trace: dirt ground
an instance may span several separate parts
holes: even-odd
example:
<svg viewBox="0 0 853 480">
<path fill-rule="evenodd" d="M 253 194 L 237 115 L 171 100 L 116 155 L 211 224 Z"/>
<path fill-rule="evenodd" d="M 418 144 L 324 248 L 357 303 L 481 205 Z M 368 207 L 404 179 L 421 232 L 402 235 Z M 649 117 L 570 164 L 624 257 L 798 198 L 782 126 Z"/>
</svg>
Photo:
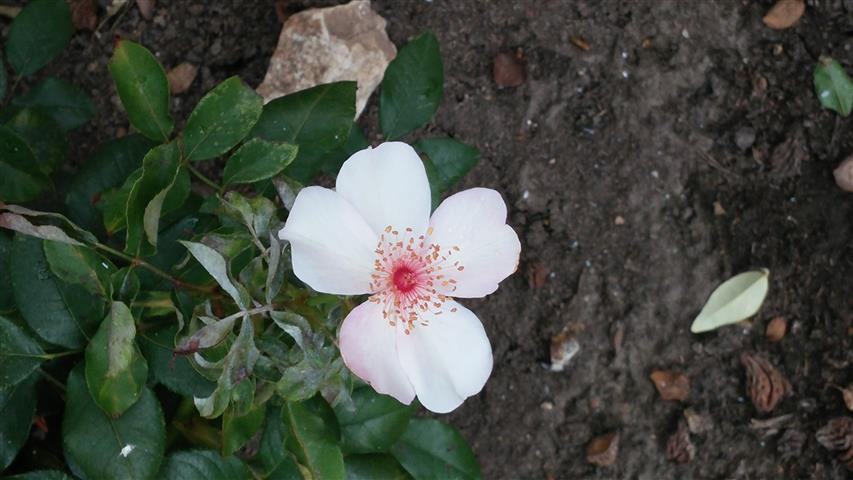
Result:
<svg viewBox="0 0 853 480">
<path fill-rule="evenodd" d="M 375 0 L 374 7 L 388 20 L 388 33 L 398 46 L 424 29 L 434 31 L 442 46 L 446 80 L 444 102 L 426 135 L 449 135 L 480 148 L 482 161 L 459 187 L 484 186 L 501 190 L 510 206 L 510 220 L 523 242 L 521 269 L 488 299 L 467 302 L 483 320 L 493 343 L 496 368 L 484 391 L 445 419 L 462 429 L 480 459 L 485 479 L 847 478 L 842 463 L 815 441 L 815 430 L 847 411 L 835 386 L 852 383 L 853 269 L 853 195 L 836 188 L 831 171 L 853 148 L 852 122 L 821 108 L 813 92 L 812 73 L 818 54 L 831 54 L 850 70 L 853 65 L 853 0 L 811 0 L 799 25 L 784 31 L 770 30 L 760 20 L 773 1 L 724 0 L 409 1 Z M 153 20 L 143 20 L 135 8 L 103 26 L 98 36 L 80 32 L 51 73 L 79 84 L 96 98 L 100 116 L 73 139 L 75 163 L 83 162 L 96 145 L 128 127 L 105 68 L 115 34 L 140 41 L 153 50 L 168 68 L 186 60 L 200 66 L 199 76 L 189 92 L 176 98 L 174 108 L 183 118 L 206 90 L 234 73 L 255 87 L 262 79 L 281 27 L 272 1 L 160 1 Z M 758 266 L 771 270 L 768 301 L 753 322 L 700 335 L 690 334 L 689 325 L 714 287 L 730 276 Z M 790 380 L 793 392 L 770 414 L 760 414 L 749 400 L 740 356 L 743 351 L 760 351 Z M 697 452 L 691 462 L 680 464 L 666 460 L 665 445 L 687 406 L 710 420 L 709 431 L 690 435 Z M 496 53 L 521 49 L 527 64 L 527 81 L 517 88 L 497 88 L 491 63 Z M 648 376 L 658 367 L 686 372 L 693 385 L 685 402 L 661 401 Z M 586 462 L 585 446 L 593 436 L 618 430 L 622 437 L 615 465 L 601 469 Z M 548 371 L 550 338 L 563 331 L 571 331 L 581 348 L 564 372 Z M 768 321 L 779 314 L 788 320 L 789 332 L 780 343 L 768 343 L 763 332 Z M 375 96 L 361 122 L 376 143 L 377 104 Z M 777 429 L 753 428 L 753 420 L 782 416 Z M 333 2 L 284 2 L 287 11 Z M 581 36 L 591 45 L 587 52 L 571 44 L 570 36 Z"/>
</svg>

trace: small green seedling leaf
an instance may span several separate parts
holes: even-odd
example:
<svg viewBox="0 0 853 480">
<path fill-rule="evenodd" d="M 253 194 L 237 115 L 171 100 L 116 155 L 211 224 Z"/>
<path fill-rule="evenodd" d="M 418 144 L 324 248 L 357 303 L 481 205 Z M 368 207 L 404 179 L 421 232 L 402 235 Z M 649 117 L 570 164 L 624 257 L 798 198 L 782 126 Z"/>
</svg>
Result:
<svg viewBox="0 0 853 480">
<path fill-rule="evenodd" d="M 120 98 L 127 112 L 130 122 L 140 133 L 153 140 L 166 143 L 175 125 L 169 113 L 170 93 L 168 81 L 163 68 L 151 52 L 141 45 L 122 39 L 116 48 L 108 66 Z"/>
<path fill-rule="evenodd" d="M 438 41 L 432 33 L 426 32 L 417 37 L 401 48 L 396 57 L 387 67 L 381 84 L 380 107 L 380 123 L 382 132 L 388 140 L 397 139 L 426 124 L 436 112 L 443 95 L 443 66 Z"/>
<path fill-rule="evenodd" d="M 85 124 L 96 113 L 96 107 L 93 101 L 80 87 L 49 76 L 23 95 L 13 98 L 11 102 L 13 106 L 28 108 L 36 108 L 43 112 L 50 117 L 64 130 L 72 130 Z"/>
<path fill-rule="evenodd" d="M 65 0 L 33 0 L 23 8 L 12 23 L 6 45 L 6 55 L 10 64 L 17 73 L 22 76 L 29 76 L 45 66 L 64 49 L 71 37 L 73 30 L 71 11 Z"/>
<path fill-rule="evenodd" d="M 250 132 L 260 116 L 263 108 L 263 98 L 242 82 L 238 76 L 227 78 L 204 96 L 189 116 L 184 133 L 184 150 L 188 159 L 195 161 L 210 159 L 225 153 L 233 147 Z"/>
<path fill-rule="evenodd" d="M 698 333 L 710 331 L 725 325 L 736 323 L 752 316 L 759 310 L 767 294 L 769 286 L 769 271 L 763 268 L 762 270 L 745 272 L 731 278 L 716 288 L 691 326 L 691 332 Z"/>
<path fill-rule="evenodd" d="M 814 73 L 814 84 L 816 93 L 821 103 L 824 107 L 837 112 L 846 117 L 850 114 L 853 109 L 853 83 L 839 62 L 829 57 L 822 56 L 819 60 Z"/>
<path fill-rule="evenodd" d="M 86 350 L 85 373 L 88 386 L 92 397 L 102 410 L 114 418 L 119 416 L 138 401 L 146 382 L 148 373 L 147 363 L 135 343 L 136 330 L 133 317 L 129 308 L 122 302 L 113 302 L 110 313 L 104 320 Z"/>
<path fill-rule="evenodd" d="M 45 353 L 36 341 L 15 324 L 0 315 L 0 360 L 3 366 L 0 370 L 0 391 L 12 388 L 30 375 L 44 361 L 43 357 Z"/>
<path fill-rule="evenodd" d="M 257 138 L 253 138 L 244 144 L 230 157 L 225 166 L 223 174 L 223 183 L 227 185 L 241 183 L 252 183 L 270 178 L 278 174 L 290 164 L 296 156 L 298 150 L 296 146 L 284 143 L 274 143 Z"/>
<path fill-rule="evenodd" d="M 62 434 L 65 456 L 82 478 L 109 480 L 148 479 L 158 478 L 157 473 L 163 460 L 166 440 L 166 431 L 163 413 L 157 398 L 151 390 L 143 388 L 139 400 L 120 417 L 112 418 L 103 412 L 93 400 L 87 387 L 82 364 L 71 371 L 66 386 L 66 407 L 63 417 Z"/>
</svg>

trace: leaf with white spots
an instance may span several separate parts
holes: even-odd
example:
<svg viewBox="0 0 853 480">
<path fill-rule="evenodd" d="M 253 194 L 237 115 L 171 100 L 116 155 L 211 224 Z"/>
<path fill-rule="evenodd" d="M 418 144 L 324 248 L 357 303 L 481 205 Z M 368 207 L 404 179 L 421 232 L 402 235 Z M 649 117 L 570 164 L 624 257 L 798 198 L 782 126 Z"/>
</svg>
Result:
<svg viewBox="0 0 853 480">
<path fill-rule="evenodd" d="M 189 116 L 184 133 L 184 151 L 188 159 L 195 161 L 210 159 L 223 154 L 240 142 L 252 129 L 260 116 L 263 108 L 263 99 L 236 76 L 225 80 L 204 96 Z"/>
<path fill-rule="evenodd" d="M 731 278 L 716 288 L 691 326 L 691 332 L 700 333 L 710 331 L 725 325 L 736 323 L 750 317 L 758 312 L 767 294 L 769 286 L 769 271 L 763 268 L 762 270 L 745 272 Z"/>
<path fill-rule="evenodd" d="M 247 301 L 232 281 L 228 272 L 227 262 L 223 256 L 213 249 L 203 244 L 189 241 L 180 241 L 190 252 L 195 259 L 205 268 L 216 281 L 224 291 L 230 295 L 241 309 L 245 310 L 249 307 Z"/>
<path fill-rule="evenodd" d="M 118 418 L 111 418 L 100 409 L 90 395 L 83 372 L 83 365 L 79 365 L 69 375 L 67 385 L 67 399 L 62 428 L 63 445 L 66 456 L 82 477 L 103 480 L 138 480 L 155 478 L 164 456 L 166 434 L 163 413 L 156 397 L 147 387 L 143 389 L 138 401 Z"/>
</svg>

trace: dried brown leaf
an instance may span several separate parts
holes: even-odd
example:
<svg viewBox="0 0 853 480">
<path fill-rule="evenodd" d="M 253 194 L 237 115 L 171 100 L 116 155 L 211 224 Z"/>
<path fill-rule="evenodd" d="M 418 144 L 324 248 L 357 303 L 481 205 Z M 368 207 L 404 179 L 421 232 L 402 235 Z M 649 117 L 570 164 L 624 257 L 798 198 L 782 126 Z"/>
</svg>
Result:
<svg viewBox="0 0 853 480">
<path fill-rule="evenodd" d="M 494 80 L 499 87 L 516 87 L 521 85 L 525 82 L 526 76 L 525 62 L 516 54 L 512 52 L 502 52 L 494 57 L 493 72 Z"/>
<path fill-rule="evenodd" d="M 773 365 L 759 355 L 748 352 L 744 352 L 741 356 L 741 362 L 746 370 L 747 392 L 754 405 L 760 412 L 769 413 L 775 408 L 781 399 L 791 391 L 791 385 Z"/>
<path fill-rule="evenodd" d="M 574 35 L 569 38 L 570 43 L 576 47 L 584 51 L 588 51 L 591 47 L 587 40 L 582 37 L 577 35 Z"/>
<path fill-rule="evenodd" d="M 97 10 L 97 4 L 96 0 L 71 0 L 70 6 L 72 17 L 72 23 L 77 30 L 87 30 L 94 31 L 97 26 L 98 19 Z"/>
<path fill-rule="evenodd" d="M 841 393 L 846 407 L 849 411 L 853 411 L 853 383 L 844 388 L 837 386 L 836 387 Z"/>
<path fill-rule="evenodd" d="M 831 419 L 827 424 L 816 432 L 816 439 L 823 447 L 834 451 L 847 450 L 853 447 L 853 417 L 844 416 Z"/>
<path fill-rule="evenodd" d="M 610 433 L 598 436 L 592 439 L 587 446 L 587 461 L 595 465 L 603 467 L 609 466 L 614 464 L 617 458 L 618 454 L 620 436 L 618 432 L 612 432 Z"/>
<path fill-rule="evenodd" d="M 769 27 L 778 30 L 790 28 L 801 18 L 805 11 L 805 5 L 804 0 L 778 0 L 763 18 L 763 22 Z"/>
<path fill-rule="evenodd" d="M 192 64 L 187 62 L 183 62 L 172 69 L 167 73 L 170 89 L 173 94 L 179 94 L 187 91 L 197 75 L 198 68 Z"/>
<path fill-rule="evenodd" d="M 688 399 L 690 392 L 690 382 L 689 377 L 683 373 L 669 370 L 656 370 L 651 373 L 650 377 L 662 399 L 668 401 L 673 400 L 680 401 L 684 401 Z"/>
<path fill-rule="evenodd" d="M 548 274 L 550 273 L 550 269 L 544 263 L 538 262 L 529 267 L 527 277 L 529 285 L 531 289 L 538 289 L 543 287 L 547 279 Z"/>
</svg>

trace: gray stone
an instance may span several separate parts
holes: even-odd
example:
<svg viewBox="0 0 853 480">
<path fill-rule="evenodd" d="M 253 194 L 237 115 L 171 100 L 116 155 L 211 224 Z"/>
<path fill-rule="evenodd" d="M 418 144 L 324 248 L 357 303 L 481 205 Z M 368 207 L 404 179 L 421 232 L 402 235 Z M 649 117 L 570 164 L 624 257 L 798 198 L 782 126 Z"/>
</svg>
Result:
<svg viewBox="0 0 853 480">
<path fill-rule="evenodd" d="M 290 17 L 284 25 L 264 81 L 257 89 L 267 102 L 275 98 L 320 84 L 354 79 L 358 85 L 356 108 L 356 118 L 361 114 L 370 95 L 381 82 L 386 67 L 396 54 L 396 49 L 385 32 L 386 20 L 372 10 L 369 0 L 354 0 L 347 4 L 333 7 L 306 10 Z"/>
<path fill-rule="evenodd" d="M 756 133 L 754 129 L 750 127 L 742 127 L 736 132 L 735 137 L 735 142 L 738 148 L 745 150 L 751 147 L 754 143 L 756 139 Z"/>
</svg>

